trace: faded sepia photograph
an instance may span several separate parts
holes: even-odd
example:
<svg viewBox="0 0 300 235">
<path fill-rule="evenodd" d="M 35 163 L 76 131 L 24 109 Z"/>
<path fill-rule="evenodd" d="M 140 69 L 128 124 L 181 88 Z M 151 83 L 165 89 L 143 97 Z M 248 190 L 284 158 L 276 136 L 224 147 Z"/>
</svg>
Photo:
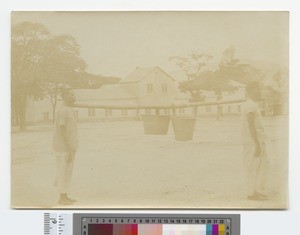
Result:
<svg viewBox="0 0 300 235">
<path fill-rule="evenodd" d="M 11 12 L 11 207 L 16 208 L 139 208 L 250 209 L 288 209 L 288 154 L 289 84 L 289 12 L 208 11 L 114 12 L 19 12 Z"/>
</svg>

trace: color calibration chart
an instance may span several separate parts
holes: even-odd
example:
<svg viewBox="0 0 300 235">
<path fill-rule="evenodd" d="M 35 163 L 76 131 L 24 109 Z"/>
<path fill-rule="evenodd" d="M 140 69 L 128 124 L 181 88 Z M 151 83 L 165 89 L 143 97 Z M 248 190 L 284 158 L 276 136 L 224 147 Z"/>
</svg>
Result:
<svg viewBox="0 0 300 235">
<path fill-rule="evenodd" d="M 232 214 L 166 214 L 123 214 L 119 215 L 115 214 L 74 214 L 74 220 L 73 225 L 74 231 L 73 235 L 197 235 L 240 235 L 240 215 Z"/>
</svg>

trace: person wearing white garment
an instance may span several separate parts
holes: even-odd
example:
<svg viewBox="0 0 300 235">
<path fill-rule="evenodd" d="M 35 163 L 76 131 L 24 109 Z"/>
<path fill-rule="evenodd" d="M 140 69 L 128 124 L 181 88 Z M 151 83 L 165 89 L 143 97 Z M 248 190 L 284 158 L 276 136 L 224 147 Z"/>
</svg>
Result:
<svg viewBox="0 0 300 235">
<path fill-rule="evenodd" d="M 60 196 L 59 197 L 58 203 L 64 205 L 70 205 L 76 202 L 76 200 L 71 198 L 68 196 L 71 183 L 73 169 L 76 151 L 78 147 L 77 118 L 75 112 L 72 107 L 76 100 L 74 93 L 71 89 L 64 89 L 62 92 L 63 104 L 57 112 L 55 120 L 53 138 L 53 147 L 56 156 L 57 168 L 55 184 L 59 191 Z"/>
<path fill-rule="evenodd" d="M 244 162 L 247 180 L 248 200 L 252 200 L 261 201 L 268 199 L 267 190 L 268 161 L 266 147 L 266 141 L 267 137 L 265 133 L 261 117 L 261 112 L 259 106 L 257 102 L 261 99 L 259 86 L 258 82 L 250 82 L 246 87 L 246 91 L 247 99 L 244 105 L 242 113 L 242 135 Z"/>
</svg>

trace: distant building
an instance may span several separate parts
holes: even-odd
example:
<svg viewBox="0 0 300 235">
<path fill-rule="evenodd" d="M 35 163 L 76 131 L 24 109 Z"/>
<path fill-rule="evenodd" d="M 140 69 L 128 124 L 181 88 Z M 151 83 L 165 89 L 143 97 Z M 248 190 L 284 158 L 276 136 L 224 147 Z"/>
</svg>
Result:
<svg viewBox="0 0 300 235">
<path fill-rule="evenodd" d="M 230 81 L 231 85 L 235 87 L 237 89 L 233 92 L 223 92 L 221 101 L 228 101 L 244 99 L 246 98 L 245 85 L 235 81 Z M 224 104 L 220 106 L 221 108 L 221 113 L 224 115 L 237 115 L 241 113 L 242 108 L 242 104 L 240 103 L 233 103 L 231 104 Z M 205 105 L 207 106 L 202 106 L 198 107 L 198 111 L 199 115 L 216 115 L 217 113 L 217 106 L 215 105 Z M 205 101 L 210 102 L 218 101 L 214 92 L 203 91 L 203 94 L 205 98 Z"/>
<path fill-rule="evenodd" d="M 78 104 L 93 104 L 119 106 L 134 106 L 143 105 L 147 106 L 168 105 L 182 103 L 187 103 L 189 98 L 188 95 L 184 94 L 177 89 L 176 81 L 159 67 L 141 68 L 137 67 L 137 68 L 117 84 L 109 85 L 105 85 L 98 89 L 91 90 L 89 89 L 79 89 L 75 90 Z M 144 114 L 155 114 L 157 110 L 153 109 L 136 110 L 130 109 L 110 109 L 80 108 L 78 111 L 78 116 L 79 120 L 94 119 L 99 119 L 134 118 L 138 118 Z M 159 115 L 168 115 L 171 113 L 169 109 L 159 109 Z"/>
<path fill-rule="evenodd" d="M 26 117 L 26 122 L 29 124 L 33 124 L 43 122 L 47 123 L 53 121 L 53 114 L 52 110 L 53 110 L 51 103 L 48 99 L 38 100 L 33 100 L 28 98 L 27 102 Z"/>
<path fill-rule="evenodd" d="M 137 68 L 117 84 L 107 84 L 95 89 L 76 89 L 75 94 L 77 99 L 77 103 L 89 105 L 125 106 L 132 106 L 143 105 L 148 106 L 184 104 L 189 103 L 190 98 L 188 94 L 179 91 L 177 81 L 159 67 L 141 68 Z M 79 121 L 89 121 L 101 119 L 126 119 L 139 118 L 144 114 L 157 114 L 155 109 L 138 110 L 132 109 L 114 109 L 108 108 L 104 109 L 88 108 L 76 108 L 77 116 Z M 45 99 L 41 101 L 33 101 L 29 102 L 27 120 L 32 123 L 39 122 L 48 122 L 53 120 L 52 115 L 52 107 L 49 101 Z M 245 89 L 242 84 L 232 81 L 233 85 L 237 87 L 236 91 L 232 93 L 224 93 L 222 100 L 228 100 L 241 99 L 245 98 Z M 223 114 L 239 114 L 241 111 L 241 104 L 226 104 L 221 106 Z M 218 112 L 215 105 L 198 107 L 198 115 L 214 115 Z M 192 108 L 178 108 L 175 115 L 187 116 L 192 115 Z M 207 101 L 216 101 L 216 95 L 212 92 L 204 92 Z M 172 110 L 166 109 L 159 109 L 159 115 L 170 115 Z"/>
<path fill-rule="evenodd" d="M 81 104 L 94 105 L 102 105 L 113 106 L 117 105 L 122 106 L 133 106 L 138 105 L 138 103 L 135 95 L 129 91 L 121 87 L 120 84 L 107 84 L 98 89 L 79 89 L 75 90 L 75 94 L 77 99 L 77 102 Z M 84 108 L 77 108 L 78 119 L 81 120 L 105 118 L 106 119 L 114 118 L 137 117 L 137 111 L 135 110 L 122 109 L 122 110 L 111 109 L 107 108 L 108 109 Z"/>
<path fill-rule="evenodd" d="M 137 102 L 141 105 L 166 105 L 171 104 L 175 102 L 176 98 L 177 89 L 175 85 L 176 81 L 169 75 L 160 68 L 159 67 L 141 68 L 138 67 L 120 82 L 121 87 L 133 93 L 137 99 Z"/>
</svg>

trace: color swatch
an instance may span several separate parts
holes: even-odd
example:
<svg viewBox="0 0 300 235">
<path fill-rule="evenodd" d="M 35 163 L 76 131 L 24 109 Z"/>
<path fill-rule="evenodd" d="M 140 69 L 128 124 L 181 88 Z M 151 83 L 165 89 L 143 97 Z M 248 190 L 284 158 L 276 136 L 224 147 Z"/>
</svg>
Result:
<svg viewBox="0 0 300 235">
<path fill-rule="evenodd" d="M 223 224 L 164 224 L 88 224 L 88 235 L 225 235 L 225 225 Z"/>
</svg>

